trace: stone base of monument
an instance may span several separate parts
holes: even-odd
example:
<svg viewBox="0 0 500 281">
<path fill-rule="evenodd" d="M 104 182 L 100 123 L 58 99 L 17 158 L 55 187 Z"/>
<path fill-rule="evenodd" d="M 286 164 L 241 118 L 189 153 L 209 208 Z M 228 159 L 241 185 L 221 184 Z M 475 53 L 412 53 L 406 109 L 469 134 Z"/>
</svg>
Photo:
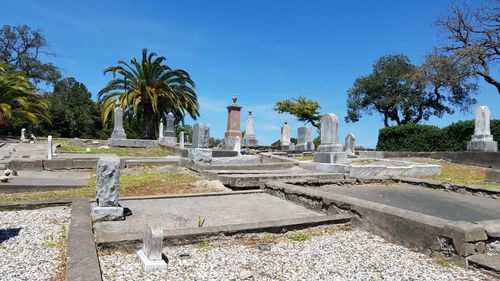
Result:
<svg viewBox="0 0 500 281">
<path fill-rule="evenodd" d="M 125 219 L 124 214 L 124 209 L 121 207 L 103 207 L 95 206 L 92 210 L 92 219 L 95 221 L 112 221 L 123 220 Z"/>
<path fill-rule="evenodd" d="M 307 143 L 299 144 L 296 145 L 295 150 L 298 151 L 314 151 L 315 149 L 314 143 L 310 142 Z"/>
<path fill-rule="evenodd" d="M 467 143 L 467 151 L 490 152 L 498 152 L 498 143 L 495 141 L 488 141 L 474 140 Z"/>
<path fill-rule="evenodd" d="M 207 148 L 193 148 L 188 151 L 188 158 L 189 158 L 191 162 L 198 163 L 211 163 L 212 161 L 212 150 Z"/>
<path fill-rule="evenodd" d="M 120 139 L 110 138 L 106 141 L 109 146 L 128 147 L 137 147 L 150 148 L 155 147 L 159 144 L 157 140 L 152 140 L 132 139 Z"/>
<path fill-rule="evenodd" d="M 169 146 L 173 146 L 177 145 L 177 138 L 175 137 L 164 137 L 159 140 L 159 144 Z"/>
<path fill-rule="evenodd" d="M 164 270 L 167 268 L 167 263 L 163 260 L 149 260 L 143 251 L 144 250 L 139 250 L 137 253 L 140 261 L 142 265 L 145 272 L 150 272 Z"/>
<path fill-rule="evenodd" d="M 347 153 L 343 152 L 317 152 L 315 153 L 314 154 L 314 162 L 319 163 L 328 163 L 343 164 L 347 162 Z"/>
<path fill-rule="evenodd" d="M 281 150 L 284 151 L 295 151 L 296 149 L 296 147 L 294 143 L 290 143 L 289 145 L 281 145 Z"/>
<path fill-rule="evenodd" d="M 244 147 L 254 147 L 258 146 L 258 141 L 254 135 L 245 135 L 242 140 L 242 142 L 241 146 Z"/>
</svg>

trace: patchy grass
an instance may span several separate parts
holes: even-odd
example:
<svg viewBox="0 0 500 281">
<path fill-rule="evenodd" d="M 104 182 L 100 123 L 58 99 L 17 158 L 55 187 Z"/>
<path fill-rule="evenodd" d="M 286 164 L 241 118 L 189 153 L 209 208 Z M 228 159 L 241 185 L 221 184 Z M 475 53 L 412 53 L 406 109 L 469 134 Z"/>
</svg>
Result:
<svg viewBox="0 0 500 281">
<path fill-rule="evenodd" d="M 309 235 L 305 233 L 299 232 L 295 232 L 288 235 L 288 238 L 293 241 L 299 242 L 301 241 L 305 241 L 310 239 L 310 235 Z"/>
<path fill-rule="evenodd" d="M 458 184 L 478 186 L 500 188 L 500 183 L 488 182 L 486 180 L 486 168 L 475 166 L 453 163 L 443 160 L 434 159 L 428 158 L 422 158 L 413 157 L 409 158 L 394 158 L 397 160 L 401 160 L 424 163 L 435 164 L 441 165 L 441 175 L 437 176 L 425 177 L 422 178 Z"/>
<path fill-rule="evenodd" d="M 152 195 L 175 194 L 221 191 L 219 189 L 206 185 L 202 185 L 198 186 L 194 184 L 200 178 L 195 174 L 185 169 L 172 166 L 158 166 L 154 167 L 135 167 L 123 169 L 120 179 L 120 196 L 139 196 Z M 49 200 L 79 198 L 95 199 L 95 173 L 90 178 L 88 187 L 84 188 L 71 189 L 58 191 L 17 193 L 9 194 L 0 194 L 0 202 L 15 201 L 26 201 Z"/>
<path fill-rule="evenodd" d="M 107 149 L 99 149 L 98 147 L 90 145 L 89 146 L 72 144 L 64 141 L 60 142 L 55 142 L 61 145 L 57 150 L 58 152 L 63 153 L 77 153 L 100 154 L 115 154 L 119 156 L 145 157 L 161 157 L 173 155 L 171 153 L 159 147 L 149 148 L 142 148 L 120 147 L 111 147 Z M 87 148 L 89 148 L 91 152 L 86 152 Z"/>
<path fill-rule="evenodd" d="M 206 241 L 201 242 L 199 245 L 198 245 L 200 249 L 205 250 L 211 249 L 213 246 L 210 242 Z"/>
<path fill-rule="evenodd" d="M 311 161 L 313 160 L 313 156 L 301 156 L 299 157 L 294 157 L 293 159 L 300 161 Z"/>
</svg>

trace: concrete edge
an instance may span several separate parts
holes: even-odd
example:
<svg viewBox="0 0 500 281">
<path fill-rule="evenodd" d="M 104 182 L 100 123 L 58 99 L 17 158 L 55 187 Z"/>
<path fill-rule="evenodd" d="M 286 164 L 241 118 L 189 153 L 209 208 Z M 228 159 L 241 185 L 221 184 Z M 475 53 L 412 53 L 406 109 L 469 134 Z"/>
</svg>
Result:
<svg viewBox="0 0 500 281">
<path fill-rule="evenodd" d="M 476 186 L 471 186 L 446 182 L 431 180 L 415 178 L 396 177 L 392 177 L 393 180 L 414 185 L 418 185 L 429 188 L 446 190 L 446 191 L 462 193 L 465 192 L 470 194 L 479 195 L 485 195 L 491 198 L 498 199 L 500 198 L 500 188 L 495 188 Z"/>
<path fill-rule="evenodd" d="M 186 198 L 199 197 L 220 196 L 224 196 L 244 194 L 265 193 L 263 190 L 249 190 L 247 191 L 243 191 L 221 192 L 214 192 L 196 193 L 186 194 L 164 195 L 142 196 L 120 197 L 120 201 L 140 200 L 147 199 L 165 199 Z M 92 203 L 96 200 L 91 200 Z"/>
<path fill-rule="evenodd" d="M 101 273 L 93 231 L 90 213 L 90 205 L 88 200 L 80 199 L 75 199 L 71 205 L 71 219 L 68 231 L 66 269 L 66 280 L 71 281 L 102 281 Z"/>
<path fill-rule="evenodd" d="M 0 211 L 21 210 L 27 210 L 36 209 L 55 206 L 70 206 L 72 202 L 72 199 L 59 199 L 57 200 L 32 201 L 20 202 L 8 202 L 0 203 Z"/>
<path fill-rule="evenodd" d="M 170 245 L 176 245 L 192 243 L 205 240 L 212 237 L 229 236 L 246 233 L 270 232 L 277 233 L 281 233 L 286 231 L 302 229 L 314 226 L 329 224 L 338 224 L 350 222 L 351 216 L 347 214 L 338 214 L 334 215 L 323 215 L 300 218 L 268 221 L 252 223 L 248 223 L 213 226 L 197 228 L 187 228 L 169 229 L 164 231 L 164 240 Z M 98 239 L 97 244 L 104 247 L 115 246 L 129 243 L 133 244 L 142 242 L 142 231 L 135 233 L 131 233 L 126 237 L 119 237 L 123 240 L 110 240 L 106 241 Z"/>
</svg>

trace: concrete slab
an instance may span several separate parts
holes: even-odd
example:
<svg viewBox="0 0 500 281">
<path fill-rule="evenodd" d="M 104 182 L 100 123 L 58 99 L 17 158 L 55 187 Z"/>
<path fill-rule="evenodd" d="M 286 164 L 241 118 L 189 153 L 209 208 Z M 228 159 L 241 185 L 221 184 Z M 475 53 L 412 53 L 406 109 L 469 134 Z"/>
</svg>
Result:
<svg viewBox="0 0 500 281">
<path fill-rule="evenodd" d="M 304 173 L 291 171 L 287 173 L 277 174 L 269 170 L 269 173 L 255 174 L 241 174 L 219 175 L 218 174 L 217 179 L 227 186 L 238 189 L 247 188 L 254 188 L 259 187 L 259 182 L 264 180 L 281 180 L 304 179 L 309 179 L 313 180 L 318 179 L 341 179 L 345 178 L 344 174 L 332 173 Z"/>
<path fill-rule="evenodd" d="M 128 200 L 120 202 L 123 207 L 131 209 L 133 215 L 126 217 L 125 221 L 99 222 L 94 224 L 96 240 L 98 243 L 110 241 L 125 241 L 139 239 L 142 235 L 145 225 L 152 223 L 159 224 L 166 230 L 177 230 L 197 228 L 199 218 L 206 220 L 201 230 L 212 227 L 228 227 L 232 225 L 258 223 L 270 221 L 319 217 L 323 215 L 265 193 L 252 193 L 217 196 L 184 197 L 160 199 L 136 200 Z"/>
<path fill-rule="evenodd" d="M 0 192 L 8 193 L 25 192 L 45 191 L 62 189 L 86 187 L 88 186 L 88 181 L 90 176 L 90 172 L 63 172 L 41 171 L 18 171 L 18 176 L 11 176 L 9 182 L 5 183 L 0 183 Z"/>
<path fill-rule="evenodd" d="M 465 195 L 456 193 L 429 189 L 405 184 L 388 186 L 373 184 L 375 185 L 353 185 L 340 187 L 338 186 L 322 186 L 320 190 L 383 204 L 399 208 L 429 215 L 449 220 L 458 221 L 478 222 L 484 220 L 491 220 L 500 219 L 500 203 L 498 200 L 476 196 Z"/>
</svg>

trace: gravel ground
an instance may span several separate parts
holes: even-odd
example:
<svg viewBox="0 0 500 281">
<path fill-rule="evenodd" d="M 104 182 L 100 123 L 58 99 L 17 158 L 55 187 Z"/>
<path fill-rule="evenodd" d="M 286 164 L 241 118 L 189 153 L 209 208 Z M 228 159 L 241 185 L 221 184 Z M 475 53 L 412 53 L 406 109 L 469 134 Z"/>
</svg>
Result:
<svg viewBox="0 0 500 281">
<path fill-rule="evenodd" d="M 34 210 L 12 211 L 0 212 L 0 280 L 47 280 L 58 277 L 61 269 L 63 253 L 60 250 L 64 250 L 66 233 L 70 215 L 69 209 L 61 207 L 55 208 Z"/>
<path fill-rule="evenodd" d="M 163 250 L 169 259 L 168 269 L 165 271 L 145 274 L 133 250 L 125 251 L 100 250 L 100 261 L 104 280 L 420 280 L 487 280 L 492 278 L 475 270 L 466 271 L 460 268 L 447 264 L 442 265 L 422 254 L 414 252 L 404 247 L 389 243 L 378 237 L 359 230 L 345 231 L 333 231 L 313 233 L 309 240 L 297 242 L 289 239 L 286 235 L 264 236 L 226 241 L 213 242 L 210 247 L 200 247 L 200 244 L 168 247 Z M 260 251 L 256 245 L 264 239 L 268 241 L 272 236 L 272 247 L 270 251 Z M 188 253 L 192 258 L 182 259 L 178 256 L 182 253 Z"/>
</svg>

